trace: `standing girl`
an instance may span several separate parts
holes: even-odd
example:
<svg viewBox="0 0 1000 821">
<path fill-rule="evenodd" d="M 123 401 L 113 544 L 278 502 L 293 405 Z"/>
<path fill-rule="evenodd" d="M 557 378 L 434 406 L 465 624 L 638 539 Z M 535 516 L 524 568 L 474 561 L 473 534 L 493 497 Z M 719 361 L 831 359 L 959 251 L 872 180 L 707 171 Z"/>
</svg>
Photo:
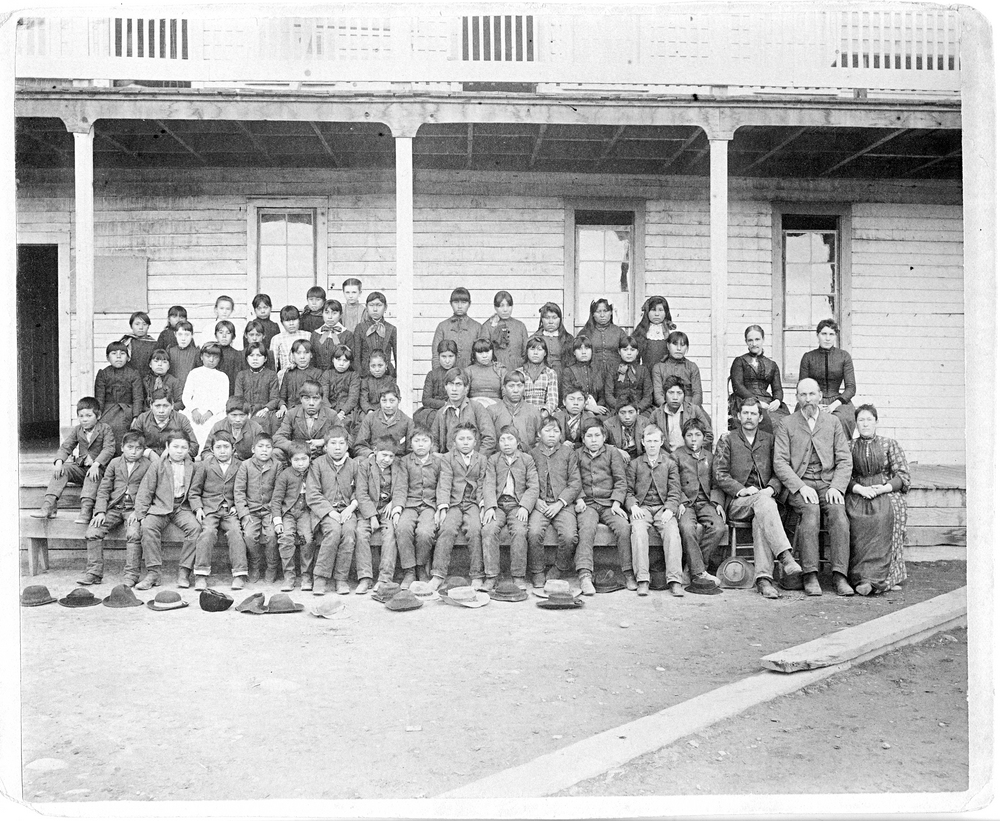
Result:
<svg viewBox="0 0 1000 821">
<path fill-rule="evenodd" d="M 540 320 L 536 335 L 544 338 L 548 351 L 547 361 L 561 381 L 563 370 L 575 362 L 572 352 L 573 337 L 564 326 L 562 310 L 555 302 L 547 302 L 539 310 Z"/>
<path fill-rule="evenodd" d="M 341 345 L 345 345 L 353 351 L 354 347 L 354 340 L 353 333 L 342 324 L 343 307 L 337 299 L 330 299 L 325 301 L 322 313 L 323 324 L 312 332 L 310 340 L 313 348 L 315 365 L 322 371 L 327 371 L 332 367 L 333 351 Z"/>
<path fill-rule="evenodd" d="M 496 293 L 493 301 L 496 313 L 483 324 L 481 334 L 493 342 L 496 360 L 508 371 L 519 368 L 525 362 L 525 348 L 528 336 L 526 326 L 517 319 L 512 318 L 513 299 L 510 293 L 502 290 Z"/>
<path fill-rule="evenodd" d="M 273 424 L 274 414 L 279 406 L 279 386 L 277 374 L 268 364 L 266 347 L 262 341 L 248 343 L 243 353 L 247 368 L 238 372 L 233 395 L 250 404 L 250 415 L 258 421 L 265 432 L 273 433 L 276 426 Z"/>
<path fill-rule="evenodd" d="M 654 400 L 658 408 L 666 402 L 664 384 L 669 377 L 676 376 L 682 384 L 685 395 L 693 404 L 701 408 L 703 397 L 700 370 L 696 364 L 686 358 L 689 342 L 687 335 L 680 331 L 673 331 L 667 336 L 668 357 L 661 362 L 653 366 L 653 380 Z"/>
<path fill-rule="evenodd" d="M 640 362 L 651 369 L 668 355 L 667 337 L 675 328 L 667 301 L 663 296 L 656 295 L 648 298 L 641 308 L 642 317 L 632 333 L 638 342 Z"/>
<path fill-rule="evenodd" d="M 622 339 L 626 336 L 625 331 L 613 323 L 613 307 L 605 297 L 592 301 L 590 308 L 590 318 L 579 334 L 589 339 L 593 347 L 593 366 L 602 372 L 609 372 L 615 368 L 619 360 L 618 350 Z"/>
<path fill-rule="evenodd" d="M 204 345 L 200 350 L 202 366 L 192 369 L 185 380 L 182 398 L 185 406 L 184 414 L 188 416 L 198 441 L 199 449 L 203 447 L 213 425 L 224 417 L 226 403 L 229 396 L 229 378 L 218 367 L 221 357 L 221 347 L 216 343 L 212 342 Z"/>
</svg>

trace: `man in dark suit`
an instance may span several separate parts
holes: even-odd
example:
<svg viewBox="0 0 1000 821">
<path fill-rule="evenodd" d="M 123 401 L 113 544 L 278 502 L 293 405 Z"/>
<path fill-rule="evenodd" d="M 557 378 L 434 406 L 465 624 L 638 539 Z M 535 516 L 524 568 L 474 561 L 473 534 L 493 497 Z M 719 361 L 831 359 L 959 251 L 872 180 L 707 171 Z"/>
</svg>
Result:
<svg viewBox="0 0 1000 821">
<path fill-rule="evenodd" d="M 717 490 L 725 496 L 724 504 L 729 522 L 752 520 L 756 587 L 762 596 L 769 599 L 779 598 L 773 584 L 772 570 L 775 557 L 780 558 L 785 574 L 801 573 L 801 568 L 792 556 L 790 543 L 784 531 L 775 498 L 781 490 L 781 484 L 772 471 L 774 440 L 772 435 L 760 429 L 761 413 L 755 396 L 742 400 L 738 418 L 740 427 L 720 439 L 715 452 L 714 461 Z"/>
<path fill-rule="evenodd" d="M 819 534 L 821 513 L 826 516 L 830 539 L 831 561 L 837 595 L 848 596 L 854 592 L 847 579 L 849 552 L 849 525 L 844 504 L 844 495 L 851 477 L 853 465 L 850 446 L 842 425 L 836 418 L 820 409 L 822 394 L 816 381 L 807 377 L 799 381 L 796 392 L 799 407 L 775 432 L 774 473 L 784 487 L 785 501 L 801 516 L 796 537 L 802 563 L 804 585 L 807 595 L 817 596 L 822 595 L 817 575 L 819 567 Z"/>
</svg>

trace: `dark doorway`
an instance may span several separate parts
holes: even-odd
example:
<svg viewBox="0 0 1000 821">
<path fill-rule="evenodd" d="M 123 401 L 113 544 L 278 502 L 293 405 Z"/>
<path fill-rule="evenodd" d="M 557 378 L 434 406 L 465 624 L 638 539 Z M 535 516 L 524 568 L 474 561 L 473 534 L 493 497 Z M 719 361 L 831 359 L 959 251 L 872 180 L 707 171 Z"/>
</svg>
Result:
<svg viewBox="0 0 1000 821">
<path fill-rule="evenodd" d="M 19 383 L 19 435 L 23 443 L 59 436 L 59 350 L 58 245 L 19 245 L 17 263 L 17 348 Z"/>
</svg>

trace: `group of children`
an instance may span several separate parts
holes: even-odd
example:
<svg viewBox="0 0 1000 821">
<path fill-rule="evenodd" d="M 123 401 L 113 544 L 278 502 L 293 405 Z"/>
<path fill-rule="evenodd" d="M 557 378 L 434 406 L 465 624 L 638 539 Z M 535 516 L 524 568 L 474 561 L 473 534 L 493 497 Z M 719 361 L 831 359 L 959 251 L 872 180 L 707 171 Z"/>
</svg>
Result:
<svg viewBox="0 0 1000 821">
<path fill-rule="evenodd" d="M 545 303 L 534 335 L 512 316 L 513 298 L 503 290 L 494 298 L 495 315 L 481 325 L 468 317 L 470 292 L 460 287 L 451 294 L 452 316 L 440 324 L 433 339 L 438 361 L 425 380 L 422 406 L 412 418 L 401 410 L 396 368 L 396 328 L 384 319 L 387 299 L 375 291 L 360 305 L 361 282 L 348 279 L 342 303 L 311 287 L 304 310 L 285 305 L 274 324 L 268 295 L 256 295 L 241 354 L 233 348 L 232 298 L 217 299 L 215 336 L 197 348 L 183 307 L 170 308 L 167 328 L 153 341 L 145 313 L 132 314 L 129 335 L 107 347 L 109 365 L 96 376 L 95 396 L 79 400 L 77 425 L 61 446 L 40 516 L 53 517 L 66 482 L 82 484 L 80 522 L 87 522 L 88 564 L 81 585 L 103 580 L 102 540 L 112 526 L 126 524 L 125 583 L 146 590 L 161 583 L 163 530 L 172 522 L 184 534 L 177 585 L 205 589 L 219 532 L 226 536 L 234 590 L 261 579 L 323 595 L 331 578 L 337 593 L 346 593 L 353 563 L 360 593 L 393 580 L 399 563 L 404 587 L 419 579 L 438 587 L 448 574 L 452 550 L 461 535 L 467 545 L 474 587 L 492 591 L 500 574 L 500 543 L 510 543 L 510 574 L 519 586 L 543 587 L 547 576 L 577 573 L 583 594 L 595 593 L 593 549 L 599 522 L 611 529 L 628 589 L 649 593 L 649 526 L 662 535 L 668 590 L 680 596 L 683 556 L 691 577 L 712 581 L 724 519 L 711 468 L 712 423 L 701 405 L 701 373 L 685 356 L 689 340 L 673 326 L 665 298 L 651 297 L 631 335 L 615 325 L 608 300 L 595 300 L 587 326 L 575 338 L 565 329 L 559 305 Z M 546 569 L 544 548 L 550 525 L 557 536 L 556 564 Z M 371 546 L 373 534 L 381 534 L 381 561 L 375 574 Z"/>
</svg>

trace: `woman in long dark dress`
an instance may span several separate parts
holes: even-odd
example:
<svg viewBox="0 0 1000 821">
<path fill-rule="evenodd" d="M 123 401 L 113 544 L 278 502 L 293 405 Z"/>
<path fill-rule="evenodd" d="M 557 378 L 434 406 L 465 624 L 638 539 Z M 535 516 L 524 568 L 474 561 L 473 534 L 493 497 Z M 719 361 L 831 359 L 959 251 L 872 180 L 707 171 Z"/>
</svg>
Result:
<svg viewBox="0 0 1000 821">
<path fill-rule="evenodd" d="M 851 355 L 844 350 L 836 347 L 840 329 L 834 319 L 823 319 L 817 325 L 818 348 L 804 354 L 800 362 L 799 379 L 812 378 L 819 384 L 822 393 L 821 410 L 834 414 L 841 422 L 849 440 L 853 437 L 855 426 L 855 410 L 852 400 L 856 392 L 855 372 Z"/>
<path fill-rule="evenodd" d="M 732 364 L 730 374 L 733 392 L 730 407 L 730 416 L 734 421 L 738 414 L 738 409 L 743 399 L 750 398 L 757 400 L 761 415 L 760 429 L 773 434 L 775 424 L 779 424 L 790 412 L 784 402 L 780 371 L 776 363 L 763 354 L 764 332 L 760 325 L 751 325 L 744 330 L 748 352 L 736 358 Z"/>
<path fill-rule="evenodd" d="M 856 415 L 859 437 L 852 442 L 853 472 L 845 498 L 846 510 L 850 523 L 850 554 L 848 580 L 860 596 L 885 592 L 905 580 L 906 574 L 903 551 L 907 517 L 905 495 L 911 485 L 905 453 L 895 440 L 877 435 L 877 409 L 869 403 L 857 408 Z"/>
<path fill-rule="evenodd" d="M 613 307 L 608 299 L 600 298 L 591 302 L 590 309 L 590 318 L 581 330 L 579 335 L 585 337 L 590 341 L 593 348 L 592 366 L 602 374 L 608 374 L 617 368 L 620 358 L 618 353 L 620 344 L 627 335 L 624 330 L 614 323 Z"/>
</svg>

